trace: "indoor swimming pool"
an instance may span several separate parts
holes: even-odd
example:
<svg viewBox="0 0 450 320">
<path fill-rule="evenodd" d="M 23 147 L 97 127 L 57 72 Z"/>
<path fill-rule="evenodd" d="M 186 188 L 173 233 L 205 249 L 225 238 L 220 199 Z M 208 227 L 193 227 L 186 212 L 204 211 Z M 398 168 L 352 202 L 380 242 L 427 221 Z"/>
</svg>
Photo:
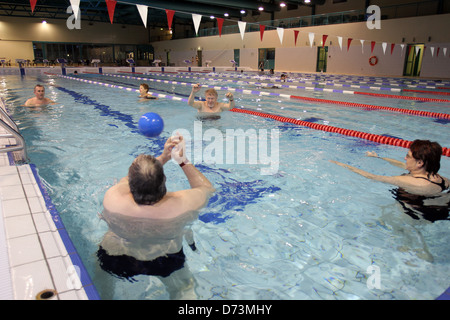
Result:
<svg viewBox="0 0 450 320">
<path fill-rule="evenodd" d="M 166 287 L 156 276 L 136 276 L 131 281 L 113 276 L 102 270 L 97 259 L 98 246 L 109 227 L 100 218 L 104 193 L 126 174 L 130 164 L 141 152 L 159 156 L 167 138 L 177 131 L 187 135 L 191 161 L 212 183 L 217 190 L 192 226 L 197 250 L 193 251 L 185 244 L 186 265 L 195 283 L 195 289 L 188 298 L 203 300 L 254 299 L 280 300 L 309 299 L 363 300 L 436 299 L 450 286 L 449 220 L 415 220 L 405 213 L 392 194 L 394 187 L 367 179 L 334 164 L 330 160 L 340 161 L 377 174 L 401 175 L 404 171 L 378 159 L 365 156 L 367 151 L 376 151 L 380 156 L 403 160 L 408 148 L 320 130 L 328 126 L 409 141 L 424 139 L 439 142 L 442 147 L 450 148 L 449 127 L 450 85 L 446 82 L 349 76 L 292 74 L 287 82 L 280 82 L 278 76 L 260 76 L 255 73 L 152 73 L 145 74 L 69 74 L 65 77 L 49 74 L 22 77 L 13 75 L 0 76 L 1 95 L 6 100 L 8 112 L 15 121 L 26 141 L 29 160 L 34 165 L 78 252 L 102 299 L 170 299 Z M 249 110 L 256 113 L 223 112 L 218 120 L 199 119 L 196 110 L 186 104 L 193 83 L 200 83 L 204 87 L 196 97 L 204 97 L 204 88 L 218 86 L 219 101 L 226 101 L 225 92 L 233 91 L 237 110 Z M 148 138 L 139 133 L 138 119 L 147 112 L 157 112 L 164 120 L 164 130 L 159 137 Z M 169 192 L 189 188 L 188 182 L 176 163 L 170 162 L 164 166 Z M 47 97 L 57 102 L 53 105 L 27 108 L 23 105 L 37 83 L 45 85 Z M 147 83 L 158 100 L 139 100 L 137 90 L 140 83 Z M 318 129 L 268 118 L 265 113 L 321 125 Z M 440 174 L 450 178 L 450 158 L 442 155 Z M 231 131 L 245 133 L 246 139 L 226 134 Z M 401 110 L 423 111 L 423 113 L 405 113 Z M 375 96 L 353 92 L 380 93 Z"/>
</svg>

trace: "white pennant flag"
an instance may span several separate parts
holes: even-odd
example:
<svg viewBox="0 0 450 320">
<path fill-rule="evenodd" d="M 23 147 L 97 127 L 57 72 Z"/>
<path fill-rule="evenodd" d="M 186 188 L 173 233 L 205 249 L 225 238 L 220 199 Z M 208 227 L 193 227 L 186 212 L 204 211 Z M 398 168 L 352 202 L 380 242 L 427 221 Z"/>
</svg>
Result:
<svg viewBox="0 0 450 320">
<path fill-rule="evenodd" d="M 238 24 L 242 40 L 243 40 L 245 31 L 246 23 L 247 22 L 239 21 L 238 20 Z"/>
<path fill-rule="evenodd" d="M 402 57 L 403 53 L 403 50 L 405 46 L 405 44 L 400 44 L 401 48 L 402 48 L 401 55 Z"/>
<path fill-rule="evenodd" d="M 314 39 L 314 33 L 309 33 L 309 37 L 310 47 L 312 48 L 313 43 Z"/>
<path fill-rule="evenodd" d="M 447 54 L 447 48 L 443 48 L 444 58 Z"/>
<path fill-rule="evenodd" d="M 284 32 L 284 28 L 277 27 L 277 31 L 280 41 L 281 45 L 282 43 Z"/>
<path fill-rule="evenodd" d="M 71 5 L 72 9 L 72 13 L 73 12 L 75 16 L 75 20 L 78 20 L 79 6 L 80 0 L 70 0 Z"/>
<path fill-rule="evenodd" d="M 434 50 L 435 48 L 434 47 L 430 47 L 430 49 L 432 57 L 434 57 Z"/>
<path fill-rule="evenodd" d="M 140 5 L 136 4 L 136 6 L 138 10 L 145 27 L 147 27 L 147 21 L 148 7 L 144 5 Z"/>
<path fill-rule="evenodd" d="M 194 24 L 196 35 L 198 32 L 199 27 L 201 20 L 202 16 L 197 14 L 192 14 L 192 17 Z"/>
<path fill-rule="evenodd" d="M 385 54 L 386 49 L 387 45 L 387 43 L 385 42 L 382 43 L 383 53 Z"/>
<path fill-rule="evenodd" d="M 337 36 L 338 40 L 338 43 L 340 47 L 340 48 L 342 52 L 342 37 L 341 36 Z"/>
<path fill-rule="evenodd" d="M 364 53 L 364 41 L 366 40 L 360 40 L 362 48 L 362 53 Z"/>
<path fill-rule="evenodd" d="M 420 49 L 420 47 L 418 46 L 415 47 L 415 52 L 416 56 L 417 56 Z"/>
</svg>

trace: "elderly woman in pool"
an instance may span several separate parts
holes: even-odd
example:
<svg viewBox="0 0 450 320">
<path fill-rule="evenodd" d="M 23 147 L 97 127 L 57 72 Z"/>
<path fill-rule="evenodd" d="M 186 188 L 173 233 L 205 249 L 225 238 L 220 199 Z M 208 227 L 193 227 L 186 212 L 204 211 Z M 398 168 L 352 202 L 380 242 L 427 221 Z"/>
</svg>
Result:
<svg viewBox="0 0 450 320">
<path fill-rule="evenodd" d="M 200 91 L 201 87 L 199 83 L 192 86 L 192 91 L 189 97 L 188 102 L 189 105 L 199 110 L 197 112 L 206 113 L 217 113 L 234 108 L 235 106 L 233 95 L 230 91 L 226 94 L 226 98 L 230 101 L 227 103 L 217 102 L 218 95 L 215 89 L 209 89 L 205 91 L 205 95 L 206 101 L 195 101 L 195 94 Z"/>
<path fill-rule="evenodd" d="M 368 152 L 366 156 L 376 157 L 380 158 L 398 167 L 408 170 L 409 173 L 397 176 L 388 176 L 376 175 L 343 163 L 331 160 L 330 161 L 348 169 L 365 177 L 371 179 L 398 186 L 413 195 L 428 196 L 435 196 L 440 194 L 444 191 L 449 190 L 449 180 L 439 175 L 438 172 L 440 168 L 440 160 L 442 153 L 442 147 L 436 142 L 432 142 L 428 140 L 415 140 L 411 145 L 409 150 L 405 158 L 405 163 L 392 159 L 379 157 L 375 152 Z"/>
</svg>

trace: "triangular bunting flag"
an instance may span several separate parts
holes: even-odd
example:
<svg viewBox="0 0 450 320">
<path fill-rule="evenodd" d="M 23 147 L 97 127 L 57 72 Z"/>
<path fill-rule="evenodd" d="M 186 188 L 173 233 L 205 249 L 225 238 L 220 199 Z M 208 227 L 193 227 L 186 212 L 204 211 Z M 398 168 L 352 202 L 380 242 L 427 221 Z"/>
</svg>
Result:
<svg viewBox="0 0 450 320">
<path fill-rule="evenodd" d="M 281 45 L 282 44 L 284 32 L 284 28 L 277 27 L 277 31 L 280 41 Z"/>
<path fill-rule="evenodd" d="M 113 23 L 114 14 L 115 8 L 117 1 L 113 0 L 105 0 L 105 3 L 106 1 L 108 11 L 111 24 Z"/>
<path fill-rule="evenodd" d="M 337 36 L 338 40 L 338 43 L 341 50 L 342 52 L 342 37 L 341 36 Z"/>
<path fill-rule="evenodd" d="M 193 21 L 196 34 L 197 35 L 202 16 L 198 14 L 192 14 L 192 17 Z"/>
<path fill-rule="evenodd" d="M 32 12 L 34 12 L 35 7 L 37 0 L 30 0 L 30 4 Z"/>
<path fill-rule="evenodd" d="M 238 26 L 240 31 L 241 37 L 242 41 L 243 40 L 246 26 L 246 22 L 240 21 L 238 21 Z"/>
<path fill-rule="evenodd" d="M 173 18 L 175 11 L 173 10 L 165 9 L 167 17 L 169 30 L 171 30 L 171 29 Z"/>
<path fill-rule="evenodd" d="M 439 46 L 437 49 L 437 52 L 436 57 L 438 57 L 439 56 L 440 48 Z"/>
<path fill-rule="evenodd" d="M 327 39 L 328 35 L 322 35 L 322 47 L 326 46 L 325 45 L 325 43 Z"/>
<path fill-rule="evenodd" d="M 361 44 L 362 52 L 363 55 L 364 53 L 364 44 L 365 40 L 360 40 Z"/>
<path fill-rule="evenodd" d="M 147 23 L 148 7 L 144 5 L 140 5 L 136 4 L 136 6 L 138 10 L 145 27 L 147 27 Z"/>
<path fill-rule="evenodd" d="M 223 18 L 215 18 L 217 19 L 219 34 L 220 38 L 221 37 L 223 24 L 224 20 Z"/>
<path fill-rule="evenodd" d="M 403 55 L 403 51 L 405 46 L 405 44 L 400 44 L 401 48 L 402 48 L 401 55 L 402 56 Z"/>
<path fill-rule="evenodd" d="M 296 45 L 299 32 L 298 30 L 294 30 L 294 37 L 295 47 Z"/>
<path fill-rule="evenodd" d="M 73 14 L 75 15 L 75 20 L 78 20 L 79 8 L 80 0 L 70 0 L 71 5 Z"/>
<path fill-rule="evenodd" d="M 386 49 L 387 45 L 387 43 L 385 42 L 382 43 L 383 53 L 385 54 Z"/>
<path fill-rule="evenodd" d="M 415 51 L 416 57 L 418 55 L 420 48 L 421 47 L 417 46 L 415 47 Z"/>
<path fill-rule="evenodd" d="M 432 57 L 434 57 L 434 50 L 435 48 L 434 47 L 430 47 L 430 49 Z M 417 54 L 417 53 L 416 52 L 416 54 Z"/>
<path fill-rule="evenodd" d="M 376 41 L 375 43 L 375 41 L 371 41 L 371 54 L 372 54 L 374 49 Z"/>
<path fill-rule="evenodd" d="M 309 37 L 310 47 L 312 48 L 313 43 L 314 39 L 314 33 L 309 32 L 311 33 L 309 33 Z"/>
<path fill-rule="evenodd" d="M 394 46 L 395 48 L 395 43 L 392 43 L 391 46 L 391 56 L 393 54 Z"/>
<path fill-rule="evenodd" d="M 261 41 L 263 40 L 263 36 L 265 28 L 265 25 L 260 25 L 260 37 Z"/>
<path fill-rule="evenodd" d="M 349 51 L 349 48 L 351 43 L 353 39 L 352 38 L 348 38 L 347 43 L 347 51 Z"/>
<path fill-rule="evenodd" d="M 443 48 L 444 58 L 447 54 L 447 48 Z"/>
</svg>

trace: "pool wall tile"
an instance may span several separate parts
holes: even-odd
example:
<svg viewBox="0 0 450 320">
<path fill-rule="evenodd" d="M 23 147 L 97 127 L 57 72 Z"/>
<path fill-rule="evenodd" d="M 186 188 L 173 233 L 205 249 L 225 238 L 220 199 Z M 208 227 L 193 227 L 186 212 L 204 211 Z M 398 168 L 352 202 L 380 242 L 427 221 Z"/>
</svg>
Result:
<svg viewBox="0 0 450 320">
<path fill-rule="evenodd" d="M 0 153 L 0 272 L 0 299 L 34 300 L 41 291 L 48 290 L 54 290 L 58 293 L 48 300 L 99 300 L 100 298 L 62 222 L 59 214 L 37 173 L 35 166 L 31 164 L 15 165 L 12 153 Z M 0 145 L 6 146 L 15 144 L 14 139 L 0 139 Z M 0 133 L 4 133 L 4 129 L 0 128 Z"/>
</svg>

